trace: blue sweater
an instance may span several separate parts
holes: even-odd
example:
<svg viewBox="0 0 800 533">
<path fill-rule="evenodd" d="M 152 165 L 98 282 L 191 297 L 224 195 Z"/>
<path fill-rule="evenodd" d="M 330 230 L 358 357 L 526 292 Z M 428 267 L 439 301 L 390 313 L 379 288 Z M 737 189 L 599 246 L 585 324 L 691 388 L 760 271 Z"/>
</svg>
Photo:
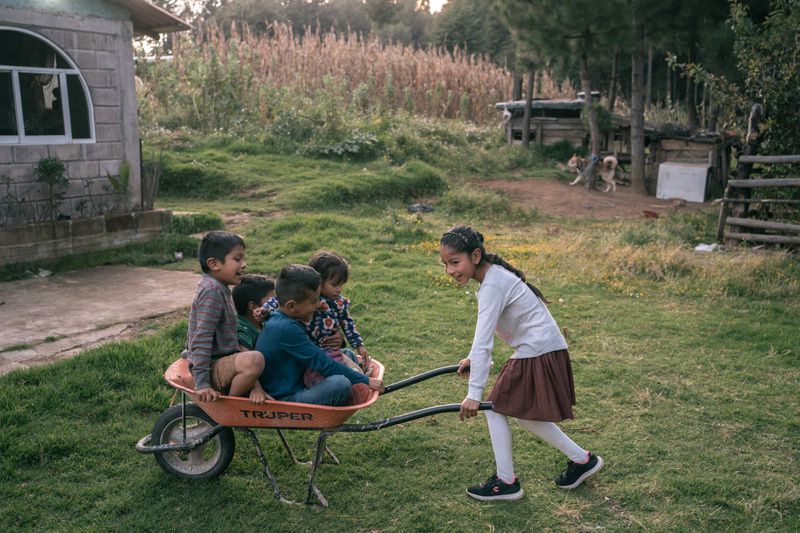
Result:
<svg viewBox="0 0 800 533">
<path fill-rule="evenodd" d="M 302 377 L 306 368 L 310 368 L 327 377 L 332 375 L 341 374 L 348 378 L 351 383 L 369 383 L 369 378 L 365 375 L 355 371 L 329 358 L 324 351 L 313 343 L 307 335 L 302 324 L 279 309 L 271 314 L 264 326 L 256 344 L 255 349 L 265 356 L 265 368 L 259 380 L 265 391 L 279 400 L 298 392 L 304 388 Z"/>
</svg>

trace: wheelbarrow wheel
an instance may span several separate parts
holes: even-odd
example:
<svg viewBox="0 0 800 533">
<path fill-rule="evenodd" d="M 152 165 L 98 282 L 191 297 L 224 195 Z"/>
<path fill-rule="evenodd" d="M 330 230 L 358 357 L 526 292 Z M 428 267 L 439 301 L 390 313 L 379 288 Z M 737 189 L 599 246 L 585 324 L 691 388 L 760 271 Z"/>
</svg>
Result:
<svg viewBox="0 0 800 533">
<path fill-rule="evenodd" d="M 160 467 L 168 473 L 185 479 L 204 479 L 215 478 L 224 472 L 232 460 L 235 449 L 235 440 L 232 429 L 226 427 L 206 443 L 188 451 L 176 451 L 155 453 L 155 458 Z M 151 442 L 156 445 L 163 444 L 180 444 L 184 442 L 182 405 L 175 405 L 164 411 L 155 424 L 152 433 Z M 186 428 L 185 437 L 187 441 L 197 438 L 217 425 L 212 418 L 196 405 L 188 403 L 185 407 Z"/>
</svg>

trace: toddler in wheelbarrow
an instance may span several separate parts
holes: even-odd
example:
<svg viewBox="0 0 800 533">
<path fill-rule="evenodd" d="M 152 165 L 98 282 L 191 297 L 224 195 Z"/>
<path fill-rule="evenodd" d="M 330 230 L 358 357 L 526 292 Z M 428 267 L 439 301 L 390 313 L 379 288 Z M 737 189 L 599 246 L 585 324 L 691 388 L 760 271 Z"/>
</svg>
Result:
<svg viewBox="0 0 800 533">
<path fill-rule="evenodd" d="M 271 314 L 262 331 L 256 344 L 256 350 L 263 354 L 266 368 L 259 380 L 264 389 L 277 400 L 310 404 L 338 406 L 346 403 L 351 394 L 351 388 L 365 385 L 371 390 L 383 392 L 384 387 L 381 379 L 370 377 L 330 358 L 325 351 L 311 341 L 299 321 L 307 322 L 311 320 L 319 304 L 321 277 L 319 273 L 309 266 L 294 264 L 283 267 L 276 281 L 276 292 L 279 308 Z M 303 375 L 308 367 L 326 377 L 308 388 L 304 386 Z"/>
</svg>

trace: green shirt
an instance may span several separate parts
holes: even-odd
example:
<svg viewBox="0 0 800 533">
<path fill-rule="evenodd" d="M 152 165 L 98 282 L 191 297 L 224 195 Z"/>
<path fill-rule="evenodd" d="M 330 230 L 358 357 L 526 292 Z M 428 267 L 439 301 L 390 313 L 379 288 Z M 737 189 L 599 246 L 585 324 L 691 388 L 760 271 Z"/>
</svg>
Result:
<svg viewBox="0 0 800 533">
<path fill-rule="evenodd" d="M 240 315 L 237 315 L 237 327 L 238 341 L 240 345 L 250 350 L 254 349 L 257 340 L 260 334 L 260 330 L 256 329 L 246 318 Z"/>
</svg>

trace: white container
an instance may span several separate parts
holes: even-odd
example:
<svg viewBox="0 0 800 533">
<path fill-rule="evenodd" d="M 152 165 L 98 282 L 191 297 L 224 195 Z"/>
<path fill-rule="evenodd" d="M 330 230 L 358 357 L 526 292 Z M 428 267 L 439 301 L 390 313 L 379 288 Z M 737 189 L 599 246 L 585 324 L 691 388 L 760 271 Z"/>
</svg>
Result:
<svg viewBox="0 0 800 533">
<path fill-rule="evenodd" d="M 709 167 L 707 163 L 690 163 L 666 162 L 659 165 L 656 197 L 660 199 L 681 199 L 693 202 L 704 202 Z"/>
</svg>

